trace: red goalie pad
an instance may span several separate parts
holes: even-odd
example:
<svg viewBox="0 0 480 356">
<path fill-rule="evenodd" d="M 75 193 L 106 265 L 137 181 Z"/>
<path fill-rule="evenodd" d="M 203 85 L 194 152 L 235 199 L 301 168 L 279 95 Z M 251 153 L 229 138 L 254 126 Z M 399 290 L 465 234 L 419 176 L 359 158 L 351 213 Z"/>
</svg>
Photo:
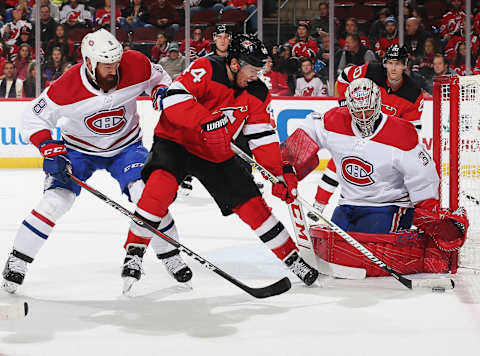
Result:
<svg viewBox="0 0 480 356">
<path fill-rule="evenodd" d="M 353 232 L 348 233 L 385 263 L 402 274 L 409 274 L 425 272 L 434 273 L 441 273 L 448 272 L 452 265 L 452 253 L 439 250 L 431 240 L 415 230 L 407 230 L 400 232 L 385 234 L 377 234 Z M 315 253 L 326 261 L 346 266 L 366 269 L 368 277 L 383 276 L 389 275 L 363 255 L 341 237 L 327 227 L 321 226 L 312 226 L 309 230 Z"/>
<path fill-rule="evenodd" d="M 281 145 L 282 159 L 294 167 L 298 181 L 301 180 L 318 166 L 319 162 L 317 154 L 319 147 L 317 143 L 311 138 L 308 135 L 303 129 L 297 129 L 294 133 L 287 138 Z"/>
</svg>

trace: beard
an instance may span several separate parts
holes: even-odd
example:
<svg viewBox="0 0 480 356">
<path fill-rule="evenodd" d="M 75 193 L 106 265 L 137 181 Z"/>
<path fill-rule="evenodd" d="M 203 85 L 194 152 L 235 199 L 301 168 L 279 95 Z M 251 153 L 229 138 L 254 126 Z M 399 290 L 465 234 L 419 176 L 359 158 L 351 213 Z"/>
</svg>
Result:
<svg viewBox="0 0 480 356">
<path fill-rule="evenodd" d="M 97 81 L 98 85 L 102 90 L 106 92 L 112 89 L 117 85 L 118 81 L 118 74 L 114 75 L 107 75 L 106 77 L 102 77 L 97 75 Z"/>
</svg>

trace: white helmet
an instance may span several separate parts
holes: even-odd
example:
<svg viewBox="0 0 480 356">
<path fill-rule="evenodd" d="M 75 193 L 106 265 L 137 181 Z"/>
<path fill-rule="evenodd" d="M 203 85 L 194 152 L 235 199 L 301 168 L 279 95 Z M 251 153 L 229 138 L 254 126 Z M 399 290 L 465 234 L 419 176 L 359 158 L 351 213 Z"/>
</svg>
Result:
<svg viewBox="0 0 480 356">
<path fill-rule="evenodd" d="M 372 80 L 365 78 L 361 78 L 355 80 L 350 83 L 345 93 L 346 103 L 353 120 L 354 120 L 361 132 L 363 137 L 367 137 L 373 134 L 375 122 L 379 116 L 381 111 L 381 94 L 379 88 Z M 373 114 L 368 117 L 367 118 L 365 112 L 373 109 Z M 360 113 L 363 115 L 356 116 L 355 113 Z"/>
<path fill-rule="evenodd" d="M 100 29 L 92 33 L 85 35 L 82 41 L 81 47 L 82 57 L 88 72 L 96 83 L 95 70 L 98 62 L 108 64 L 121 61 L 123 50 L 122 46 L 120 43 L 111 33 L 104 29 Z M 91 72 L 86 64 L 86 58 L 89 58 L 92 68 Z"/>
</svg>

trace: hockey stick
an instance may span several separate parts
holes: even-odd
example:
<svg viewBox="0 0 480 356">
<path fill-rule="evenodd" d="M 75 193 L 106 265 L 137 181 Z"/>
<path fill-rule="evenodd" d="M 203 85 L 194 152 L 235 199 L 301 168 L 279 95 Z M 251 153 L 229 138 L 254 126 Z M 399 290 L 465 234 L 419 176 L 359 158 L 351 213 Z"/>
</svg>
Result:
<svg viewBox="0 0 480 356">
<path fill-rule="evenodd" d="M 372 262 L 392 276 L 409 289 L 426 288 L 454 289 L 454 281 L 451 279 L 416 279 L 412 280 L 403 276 L 399 273 L 387 265 L 361 244 L 333 222 L 323 217 L 320 211 L 304 199 L 297 195 L 297 200 L 307 207 L 310 211 L 325 223 L 329 228 L 340 236 Z M 273 183 L 279 179 L 272 174 L 232 143 L 231 144 L 232 150 L 258 170 Z"/>
<path fill-rule="evenodd" d="M 20 319 L 24 317 L 28 314 L 28 310 L 29 310 L 27 302 L 18 302 L 13 304 L 7 305 L 0 305 L 0 320 L 15 320 Z"/>
<path fill-rule="evenodd" d="M 265 287 L 256 288 L 248 286 L 233 277 L 208 261 L 185 246 L 156 229 L 150 225 L 145 221 L 133 213 L 92 187 L 83 182 L 71 174 L 67 173 L 73 181 L 97 197 L 123 214 L 127 216 L 137 224 L 145 228 L 160 238 L 161 238 L 175 247 L 180 251 L 185 253 L 194 259 L 206 268 L 210 270 L 246 292 L 256 298 L 265 298 L 281 294 L 287 291 L 291 288 L 291 283 L 289 279 L 285 277 L 275 283 Z"/>
</svg>

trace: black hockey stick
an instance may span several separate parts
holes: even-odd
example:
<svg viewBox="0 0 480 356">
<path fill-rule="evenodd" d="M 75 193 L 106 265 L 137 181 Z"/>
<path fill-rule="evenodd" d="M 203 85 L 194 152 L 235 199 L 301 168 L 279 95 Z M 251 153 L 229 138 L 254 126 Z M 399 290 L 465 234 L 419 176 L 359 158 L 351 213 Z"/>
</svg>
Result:
<svg viewBox="0 0 480 356">
<path fill-rule="evenodd" d="M 454 289 L 454 281 L 451 279 L 416 279 L 412 280 L 405 277 L 387 265 L 351 236 L 333 222 L 322 216 L 320 211 L 301 197 L 297 195 L 297 200 L 307 207 L 317 218 L 321 220 L 333 231 L 339 235 L 351 245 L 371 261 L 383 270 L 392 276 L 409 289 L 427 288 Z M 270 182 L 277 183 L 279 179 L 259 164 L 234 144 L 231 142 L 231 147 L 234 152 L 253 167 L 260 171 L 263 176 L 267 177 Z"/>
<path fill-rule="evenodd" d="M 185 253 L 194 259 L 206 268 L 214 272 L 254 297 L 259 298 L 265 298 L 281 294 L 287 291 L 291 288 L 291 283 L 289 279 L 285 277 L 273 284 L 265 287 L 256 288 L 247 286 L 194 252 L 172 238 L 156 229 L 130 211 L 123 207 L 121 205 L 110 199 L 102 193 L 83 182 L 69 173 L 70 178 L 79 185 L 123 214 L 127 216 L 137 224 L 145 228 L 160 238 L 161 238 L 175 247 L 180 251 Z"/>
</svg>

